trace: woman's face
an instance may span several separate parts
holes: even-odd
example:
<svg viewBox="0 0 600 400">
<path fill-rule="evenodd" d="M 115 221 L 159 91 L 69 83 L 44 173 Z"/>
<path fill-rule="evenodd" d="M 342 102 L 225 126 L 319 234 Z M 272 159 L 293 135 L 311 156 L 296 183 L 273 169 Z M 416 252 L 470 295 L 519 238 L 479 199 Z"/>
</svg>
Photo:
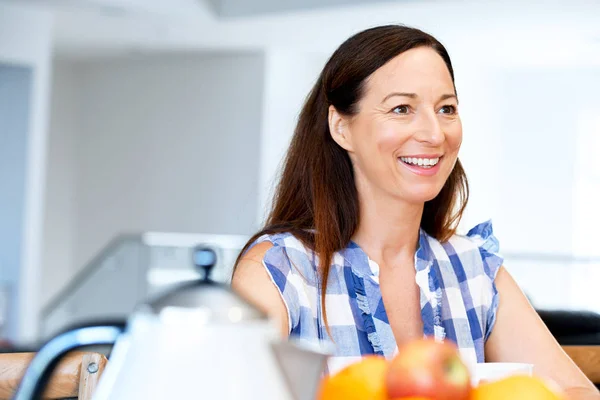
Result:
<svg viewBox="0 0 600 400">
<path fill-rule="evenodd" d="M 354 167 L 358 189 L 387 193 L 411 203 L 423 203 L 432 199 L 440 192 L 455 164 L 462 139 L 462 127 L 457 107 L 457 100 L 452 79 L 443 59 L 431 48 L 421 47 L 400 54 L 376 71 L 367 79 L 363 97 L 358 104 L 358 113 L 350 118 L 340 117 L 337 124 L 330 112 L 330 127 L 338 131 L 331 134 L 337 142 L 348 151 Z"/>
</svg>

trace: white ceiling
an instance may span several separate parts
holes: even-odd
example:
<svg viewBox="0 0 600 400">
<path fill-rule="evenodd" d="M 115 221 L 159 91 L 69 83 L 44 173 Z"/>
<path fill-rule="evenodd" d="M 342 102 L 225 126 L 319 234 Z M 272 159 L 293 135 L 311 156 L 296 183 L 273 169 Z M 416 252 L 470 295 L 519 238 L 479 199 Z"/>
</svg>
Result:
<svg viewBox="0 0 600 400">
<path fill-rule="evenodd" d="M 205 0 L 210 4 L 217 15 L 222 18 L 246 16 L 254 16 L 264 14 L 268 14 L 297 11 L 302 10 L 335 8 L 341 6 L 348 6 L 381 3 L 402 3 L 415 2 L 415 0 L 249 0 Z"/>
<path fill-rule="evenodd" d="M 417 1 L 319 0 L 46 0 L 17 0 L 18 4 L 49 8 L 55 12 L 55 49 L 60 56 L 81 58 L 137 52 L 286 48 L 319 53 L 329 52 L 350 34 L 373 25 L 389 23 L 403 23 L 424 29 L 439 37 L 451 48 L 471 49 L 474 57 L 489 57 L 491 61 L 502 62 L 509 53 L 512 60 L 521 59 L 533 64 L 537 62 L 580 62 L 600 65 L 600 2 L 595 0 L 497 1 L 455 0 Z"/>
</svg>

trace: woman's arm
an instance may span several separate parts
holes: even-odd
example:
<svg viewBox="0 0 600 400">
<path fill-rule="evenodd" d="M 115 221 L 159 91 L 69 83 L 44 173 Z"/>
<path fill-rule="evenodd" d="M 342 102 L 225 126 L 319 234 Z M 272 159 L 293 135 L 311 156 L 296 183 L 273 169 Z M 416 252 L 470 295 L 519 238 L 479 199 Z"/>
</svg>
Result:
<svg viewBox="0 0 600 400">
<path fill-rule="evenodd" d="M 273 318 L 277 319 L 283 336 L 288 338 L 289 332 L 288 313 L 280 293 L 272 281 L 263 264 L 264 255 L 273 245 L 269 242 L 263 242 L 254 246 L 243 256 L 238 265 L 233 276 L 231 285 L 233 290 Z"/>
<path fill-rule="evenodd" d="M 494 328 L 485 345 L 486 361 L 493 362 L 517 362 L 534 364 L 534 373 L 543 378 L 548 378 L 558 384 L 572 400 L 600 400 L 600 394 L 593 385 L 561 348 L 511 276 L 502 266 L 497 275 L 495 283 L 499 293 L 499 305 Z"/>
</svg>

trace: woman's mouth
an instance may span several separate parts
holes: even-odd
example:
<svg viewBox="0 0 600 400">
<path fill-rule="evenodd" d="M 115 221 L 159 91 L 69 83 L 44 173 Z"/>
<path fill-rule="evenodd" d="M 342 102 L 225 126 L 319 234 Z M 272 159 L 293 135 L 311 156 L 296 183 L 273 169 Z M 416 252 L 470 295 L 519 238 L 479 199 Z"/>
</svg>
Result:
<svg viewBox="0 0 600 400">
<path fill-rule="evenodd" d="M 441 157 L 429 158 L 407 157 L 400 157 L 401 161 L 406 164 L 423 168 L 428 169 L 432 168 L 438 164 Z"/>
<path fill-rule="evenodd" d="M 418 175 L 423 176 L 433 176 L 439 171 L 441 163 L 440 162 L 443 156 L 408 156 L 404 157 L 399 157 L 400 162 L 404 166 L 410 171 Z"/>
</svg>

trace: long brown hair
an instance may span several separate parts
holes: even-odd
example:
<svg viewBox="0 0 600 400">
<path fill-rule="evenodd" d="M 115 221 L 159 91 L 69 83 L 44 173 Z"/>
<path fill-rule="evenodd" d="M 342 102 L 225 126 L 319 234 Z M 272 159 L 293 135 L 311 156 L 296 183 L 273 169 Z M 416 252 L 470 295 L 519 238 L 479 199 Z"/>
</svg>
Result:
<svg viewBox="0 0 600 400">
<path fill-rule="evenodd" d="M 354 172 L 348 153 L 331 138 L 328 121 L 328 111 L 330 104 L 343 115 L 352 116 L 358 112 L 358 104 L 364 92 L 366 79 L 374 72 L 399 54 L 417 47 L 430 47 L 442 57 L 454 82 L 454 73 L 448 53 L 442 44 L 432 36 L 420 30 L 400 25 L 388 25 L 368 29 L 349 38 L 333 54 L 326 64 L 303 106 L 284 164 L 269 216 L 264 227 L 249 240 L 236 261 L 236 267 L 248 247 L 262 235 L 285 232 L 290 232 L 318 255 L 322 291 L 321 302 L 326 327 L 325 294 L 333 254 L 347 246 L 359 224 L 359 201 L 354 179 Z M 443 188 L 435 198 L 425 203 L 421 224 L 425 232 L 443 242 L 453 235 L 467 203 L 468 195 L 468 184 L 461 162 L 457 161 Z"/>
</svg>

